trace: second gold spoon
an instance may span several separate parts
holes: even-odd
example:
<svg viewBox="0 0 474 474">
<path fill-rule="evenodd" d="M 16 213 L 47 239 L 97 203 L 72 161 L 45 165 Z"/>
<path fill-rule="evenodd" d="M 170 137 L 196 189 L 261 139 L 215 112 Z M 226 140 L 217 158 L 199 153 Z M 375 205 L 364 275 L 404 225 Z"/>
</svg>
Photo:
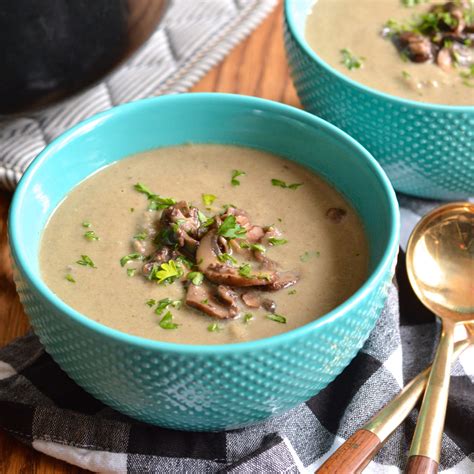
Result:
<svg viewBox="0 0 474 474">
<path fill-rule="evenodd" d="M 406 257 L 408 274 L 412 287 L 422 303 L 437 315 L 442 320 L 442 333 L 427 385 L 410 450 L 410 455 L 406 470 L 408 474 L 437 473 L 447 405 L 454 340 L 454 329 L 456 324 L 474 321 L 474 204 L 467 202 L 449 204 L 436 209 L 424 217 L 415 228 L 408 243 Z"/>
</svg>

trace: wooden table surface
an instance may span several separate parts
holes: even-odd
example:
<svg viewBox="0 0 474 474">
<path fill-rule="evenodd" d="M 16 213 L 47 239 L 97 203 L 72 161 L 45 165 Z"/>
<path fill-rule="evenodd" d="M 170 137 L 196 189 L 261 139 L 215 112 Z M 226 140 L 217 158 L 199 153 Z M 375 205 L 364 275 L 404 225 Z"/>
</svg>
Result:
<svg viewBox="0 0 474 474">
<path fill-rule="evenodd" d="M 217 66 L 206 75 L 192 90 L 196 92 L 213 91 L 259 96 L 297 106 L 299 103 L 288 73 L 283 44 L 282 17 L 281 1 L 278 7 L 254 32 L 248 39 L 241 43 Z M 30 326 L 17 297 L 13 281 L 6 236 L 6 223 L 11 194 L 0 190 L 0 347 L 26 332 Z M 87 472 L 63 462 L 39 453 L 17 441 L 0 430 L 0 474 L 35 473 L 72 473 Z"/>
</svg>

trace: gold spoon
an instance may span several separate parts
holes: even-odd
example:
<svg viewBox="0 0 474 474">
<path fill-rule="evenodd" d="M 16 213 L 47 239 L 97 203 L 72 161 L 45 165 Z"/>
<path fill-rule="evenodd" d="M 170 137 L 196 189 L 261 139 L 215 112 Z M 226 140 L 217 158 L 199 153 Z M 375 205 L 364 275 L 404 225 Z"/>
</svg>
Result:
<svg viewBox="0 0 474 474">
<path fill-rule="evenodd" d="M 406 260 L 409 279 L 415 292 L 423 304 L 437 315 L 442 320 L 442 332 L 423 400 L 410 450 L 406 474 L 437 473 L 447 405 L 454 340 L 454 329 L 457 324 L 474 321 L 474 204 L 467 202 L 460 202 L 442 206 L 432 211 L 421 220 L 413 231 L 408 242 Z"/>
<path fill-rule="evenodd" d="M 386 440 L 404 420 L 413 409 L 423 393 L 427 383 L 431 368 L 431 365 L 409 382 L 397 396 L 361 428 L 359 429 L 338 448 L 317 470 L 316 474 L 352 474 L 362 472 L 383 445 Z M 453 354 L 453 359 L 455 359 L 474 342 L 474 325 L 465 325 L 469 337 L 456 343 Z"/>
</svg>

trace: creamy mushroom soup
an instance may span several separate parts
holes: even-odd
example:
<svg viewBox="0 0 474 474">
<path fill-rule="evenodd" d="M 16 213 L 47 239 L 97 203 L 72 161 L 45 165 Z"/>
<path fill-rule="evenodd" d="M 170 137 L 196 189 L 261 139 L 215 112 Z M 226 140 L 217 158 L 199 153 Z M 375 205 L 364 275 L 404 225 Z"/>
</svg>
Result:
<svg viewBox="0 0 474 474">
<path fill-rule="evenodd" d="M 316 0 L 306 26 L 306 37 L 309 44 L 319 56 L 333 67 L 354 80 L 378 90 L 403 98 L 441 104 L 456 105 L 474 105 L 474 2 L 470 0 L 458 0 L 446 2 L 422 0 Z"/>
<path fill-rule="evenodd" d="M 253 340 L 281 333 L 302 326 L 336 307 L 356 291 L 366 279 L 368 268 L 368 247 L 360 219 L 345 199 L 325 181 L 302 166 L 262 151 L 234 146 L 193 144 L 154 150 L 124 159 L 103 169 L 75 187 L 53 213 L 45 229 L 41 244 L 40 265 L 44 281 L 64 302 L 94 320 L 127 333 L 151 339 L 190 344 L 217 344 Z"/>
</svg>

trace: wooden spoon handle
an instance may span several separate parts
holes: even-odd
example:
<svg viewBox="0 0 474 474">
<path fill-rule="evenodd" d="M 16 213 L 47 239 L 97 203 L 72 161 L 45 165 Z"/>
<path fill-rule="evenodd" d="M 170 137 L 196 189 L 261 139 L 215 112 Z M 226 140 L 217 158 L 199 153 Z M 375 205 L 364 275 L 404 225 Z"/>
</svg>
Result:
<svg viewBox="0 0 474 474">
<path fill-rule="evenodd" d="M 350 474 L 362 472 L 372 458 L 382 446 L 380 439 L 373 432 L 363 429 L 361 429 L 356 432 L 342 445 L 334 453 L 316 472 L 320 474 Z"/>
<path fill-rule="evenodd" d="M 414 455 L 410 456 L 407 464 L 406 471 L 407 473 L 416 474 L 434 474 L 438 473 L 438 463 L 432 459 L 428 457 L 420 455 Z"/>
</svg>

